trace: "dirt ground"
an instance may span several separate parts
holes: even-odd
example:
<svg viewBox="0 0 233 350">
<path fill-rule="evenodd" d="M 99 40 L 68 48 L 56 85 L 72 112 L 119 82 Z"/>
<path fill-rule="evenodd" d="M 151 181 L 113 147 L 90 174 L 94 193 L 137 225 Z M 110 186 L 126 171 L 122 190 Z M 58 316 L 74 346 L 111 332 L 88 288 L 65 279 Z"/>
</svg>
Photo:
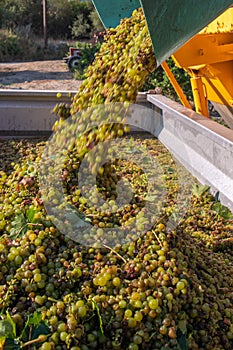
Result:
<svg viewBox="0 0 233 350">
<path fill-rule="evenodd" d="M 73 79 L 73 74 L 69 71 L 66 63 L 61 60 L 54 60 L 52 61 L 40 61 L 17 63 L 0 63 L 0 89 L 14 89 L 37 90 L 44 90 L 67 91 L 77 91 L 81 83 L 80 81 Z"/>
</svg>

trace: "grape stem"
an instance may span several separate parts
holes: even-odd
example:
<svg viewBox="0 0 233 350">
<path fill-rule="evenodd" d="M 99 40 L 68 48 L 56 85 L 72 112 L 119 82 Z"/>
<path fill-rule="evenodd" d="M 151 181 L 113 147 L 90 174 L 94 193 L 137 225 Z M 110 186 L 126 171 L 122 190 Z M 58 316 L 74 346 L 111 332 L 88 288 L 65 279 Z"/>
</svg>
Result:
<svg viewBox="0 0 233 350">
<path fill-rule="evenodd" d="M 40 336 L 36 338 L 26 342 L 27 343 L 22 344 L 21 347 L 21 348 L 29 346 L 32 344 L 37 343 L 35 342 L 40 342 L 42 341 L 42 337 Z M 44 338 L 49 336 L 47 334 L 47 336 L 45 335 L 44 334 L 43 341 L 46 339 Z"/>
<path fill-rule="evenodd" d="M 152 231 L 158 242 L 161 248 L 163 246 L 161 241 L 160 240 L 158 236 L 154 230 L 152 230 Z"/>
<path fill-rule="evenodd" d="M 107 245 L 103 244 L 104 247 L 108 249 L 115 254 L 125 263 L 127 263 L 126 259 L 123 257 L 117 252 L 112 248 Z"/>
<path fill-rule="evenodd" d="M 102 335 L 104 335 L 103 324 L 102 318 L 100 312 L 99 308 L 96 302 L 94 302 L 96 301 L 92 299 L 91 302 L 92 300 L 93 309 L 95 309 L 96 310 L 99 321 L 100 328 Z"/>
</svg>

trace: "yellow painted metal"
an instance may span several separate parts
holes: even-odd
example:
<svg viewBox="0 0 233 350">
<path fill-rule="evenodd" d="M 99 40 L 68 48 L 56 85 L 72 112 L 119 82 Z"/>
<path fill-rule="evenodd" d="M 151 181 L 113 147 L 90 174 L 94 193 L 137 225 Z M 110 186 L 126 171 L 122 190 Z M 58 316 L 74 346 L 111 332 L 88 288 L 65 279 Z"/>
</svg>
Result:
<svg viewBox="0 0 233 350">
<path fill-rule="evenodd" d="M 194 97 L 195 105 L 197 112 L 207 116 L 208 110 L 206 112 L 207 99 L 227 106 L 231 108 L 233 107 L 232 100 L 233 102 L 233 7 L 231 7 L 178 50 L 172 56 L 176 64 L 188 71 L 190 75 Z"/>
<path fill-rule="evenodd" d="M 186 107 L 192 109 L 192 108 L 186 97 L 186 96 L 183 91 L 176 79 L 169 67 L 167 63 L 165 62 L 164 61 L 161 65 L 173 87 L 175 90 L 182 104 Z"/>
<path fill-rule="evenodd" d="M 199 34 L 195 36 L 177 51 L 174 53 L 173 57 L 178 66 L 182 66 L 184 68 L 198 69 L 205 65 L 209 64 L 213 64 L 219 62 L 227 62 L 233 60 L 233 32 L 231 33 L 202 34 Z"/>
<path fill-rule="evenodd" d="M 203 76 L 202 80 L 206 87 L 208 98 L 209 100 L 232 107 L 233 105 L 232 100 L 233 102 L 233 60 L 228 62 L 220 62 L 215 64 L 207 65 L 199 70 L 199 75 Z"/>
<path fill-rule="evenodd" d="M 196 112 L 207 117 L 209 117 L 208 104 L 208 100 L 207 95 L 205 90 L 205 86 L 202 81 L 202 79 L 200 76 L 196 75 L 193 72 L 193 76 L 191 79 L 191 83 L 193 94 L 194 102 L 196 110 Z"/>
<path fill-rule="evenodd" d="M 200 30 L 200 34 L 204 34 L 223 33 L 229 33 L 233 31 L 233 6 L 230 8 L 221 15 L 215 20 L 212 22 L 201 31 Z"/>
</svg>

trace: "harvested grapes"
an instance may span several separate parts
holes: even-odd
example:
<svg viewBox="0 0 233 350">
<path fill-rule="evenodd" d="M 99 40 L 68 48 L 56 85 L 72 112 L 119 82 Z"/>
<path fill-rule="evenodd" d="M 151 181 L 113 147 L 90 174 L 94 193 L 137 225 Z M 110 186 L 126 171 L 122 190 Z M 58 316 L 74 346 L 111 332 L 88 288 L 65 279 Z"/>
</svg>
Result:
<svg viewBox="0 0 233 350">
<path fill-rule="evenodd" d="M 221 218 L 212 208 L 215 203 L 214 199 L 207 191 L 198 197 L 192 195 L 191 205 L 186 215 L 175 229 L 166 230 L 166 224 L 172 204 L 175 179 L 176 174 L 172 172 L 166 182 L 171 186 L 161 220 L 136 240 L 112 248 L 101 246 L 86 247 L 74 242 L 58 232 L 47 216 L 42 203 L 35 170 L 45 143 L 4 141 L 1 149 L 8 149 L 8 155 L 20 146 L 21 155 L 8 174 L 2 170 L 0 186 L 1 196 L 1 237 L 0 241 L 1 275 L 1 285 L 0 292 L 2 316 L 0 326 L 8 329 L 6 347 L 9 341 L 23 343 L 32 342 L 37 348 L 122 349 L 174 349 L 184 346 L 190 349 L 232 349 L 233 314 L 232 307 L 232 257 L 227 246 L 216 252 L 216 228 L 219 242 L 232 235 L 232 220 Z M 146 135 L 136 141 L 147 145 L 148 151 L 159 157 L 162 165 L 174 166 L 172 159 L 164 147 L 156 140 Z M 135 165 L 128 166 L 128 171 L 119 163 L 119 172 L 125 176 L 133 176 L 139 171 Z M 31 320 L 32 314 L 35 322 L 24 331 L 24 337 L 19 338 L 27 322 Z M 67 167 L 68 177 L 72 174 L 75 161 Z M 16 324 L 16 334 L 10 329 L 9 319 Z M 124 221 L 129 211 L 125 210 L 118 219 Z M 140 209 L 140 204 L 133 203 L 134 210 Z M 35 329 L 35 337 L 29 331 L 30 327 Z M 33 178 L 33 183 L 22 179 Z M 146 189 L 140 184 L 139 188 L 142 192 Z M 195 234 L 198 223 L 199 235 Z M 99 177 L 99 187 L 103 186 Z"/>
<path fill-rule="evenodd" d="M 165 350 L 176 349 L 229 350 L 233 349 L 233 300 L 232 285 L 233 259 L 231 247 L 232 237 L 232 214 L 194 180 L 193 194 L 183 191 L 190 201 L 183 216 L 176 221 L 178 213 L 175 209 L 179 187 L 177 169 L 174 159 L 159 141 L 145 134 L 133 137 L 124 122 L 124 109 L 128 110 L 129 103 L 135 101 L 137 92 L 149 71 L 155 69 L 155 57 L 141 9 L 134 11 L 131 18 L 123 20 L 117 29 L 110 29 L 98 55 L 88 70 L 86 79 L 72 102 L 71 108 L 59 104 L 55 109 L 62 117 L 55 127 L 61 132 L 54 136 L 65 148 L 73 125 L 63 122 L 66 117 L 78 118 L 78 125 L 83 134 L 79 138 L 75 138 L 68 149 L 63 149 L 64 161 L 60 176 L 61 189 L 70 208 L 75 208 L 95 230 L 94 243 L 85 245 L 65 235 L 56 227 L 45 209 L 45 198 L 38 180 L 38 169 L 48 166 L 47 198 L 53 206 L 57 206 L 56 188 L 48 185 L 58 170 L 49 163 L 56 155 L 42 158 L 49 142 L 26 140 L 2 140 L 0 149 L 2 161 L 0 172 L 0 343 L 2 348 L 32 348 L 44 350 L 62 349 L 81 350 L 101 349 L 106 350 Z M 144 162 L 151 156 L 163 171 L 156 173 L 158 181 L 148 198 L 149 176 L 153 169 L 143 170 L 138 161 L 138 151 L 133 150 L 127 160 L 115 157 L 115 161 L 102 164 L 93 150 L 103 142 L 117 138 L 123 145 L 132 140 L 143 149 L 147 149 Z M 99 210 L 94 192 L 86 198 L 81 193 L 77 173 L 85 156 L 90 160 L 90 172 L 96 176 L 96 187 L 105 203 L 103 212 Z M 125 204 L 126 191 L 122 191 L 122 209 L 117 203 L 117 186 L 121 182 L 131 183 L 132 199 Z M 108 106 L 114 103 L 111 117 L 100 115 L 100 103 Z M 117 230 L 110 245 L 105 242 L 104 233 L 106 228 Z M 159 210 L 147 220 L 147 202 L 155 205 Z M 116 241 L 119 226 L 130 236 Z M 134 219 L 134 230 L 129 234 L 124 228 Z M 99 126 L 92 129 L 89 118 Z M 83 189 L 89 190 L 84 176 Z M 117 102 L 123 102 L 123 109 L 119 109 Z M 70 225 L 67 217 L 63 226 Z M 85 242 L 90 243 L 88 233 Z"/>
</svg>

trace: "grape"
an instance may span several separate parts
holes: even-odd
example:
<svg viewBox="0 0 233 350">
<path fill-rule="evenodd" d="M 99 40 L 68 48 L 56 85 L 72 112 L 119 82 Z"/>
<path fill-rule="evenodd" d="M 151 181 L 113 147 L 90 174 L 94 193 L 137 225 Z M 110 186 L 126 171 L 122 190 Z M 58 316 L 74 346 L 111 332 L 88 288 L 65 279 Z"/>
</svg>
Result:
<svg viewBox="0 0 233 350">
<path fill-rule="evenodd" d="M 125 311 L 125 317 L 128 318 L 132 316 L 132 311 L 133 310 L 127 309 Z"/>
<path fill-rule="evenodd" d="M 87 312 L 87 308 L 84 306 L 80 306 L 78 309 L 78 315 L 82 318 L 84 318 L 86 316 Z"/>
<path fill-rule="evenodd" d="M 119 277 L 114 277 L 116 278 L 113 278 L 112 282 L 114 286 L 119 287 L 121 285 L 121 281 Z"/>
<path fill-rule="evenodd" d="M 35 302 L 40 305 L 43 305 L 45 301 L 44 297 L 39 295 L 38 294 L 35 298 Z"/>
<path fill-rule="evenodd" d="M 64 331 L 63 330 L 60 334 L 60 337 L 61 341 L 66 342 L 68 337 L 68 333 Z"/>
<path fill-rule="evenodd" d="M 64 332 L 66 331 L 67 327 L 65 323 L 63 322 L 62 322 L 58 324 L 57 329 L 57 330 L 59 333 Z"/>
<path fill-rule="evenodd" d="M 36 273 L 33 278 L 34 278 L 35 283 L 36 282 L 40 282 L 42 277 L 40 273 Z"/>
<path fill-rule="evenodd" d="M 122 308 L 126 308 L 127 304 L 128 303 L 124 300 L 120 300 L 119 303 L 119 307 Z"/>
<path fill-rule="evenodd" d="M 150 309 L 154 310 L 158 308 L 159 302 L 158 304 L 158 299 L 153 299 L 153 298 L 149 300 L 148 304 L 150 308 Z"/>
<path fill-rule="evenodd" d="M 52 348 L 50 343 L 48 342 L 44 342 L 40 348 L 42 350 L 51 350 Z"/>
</svg>

